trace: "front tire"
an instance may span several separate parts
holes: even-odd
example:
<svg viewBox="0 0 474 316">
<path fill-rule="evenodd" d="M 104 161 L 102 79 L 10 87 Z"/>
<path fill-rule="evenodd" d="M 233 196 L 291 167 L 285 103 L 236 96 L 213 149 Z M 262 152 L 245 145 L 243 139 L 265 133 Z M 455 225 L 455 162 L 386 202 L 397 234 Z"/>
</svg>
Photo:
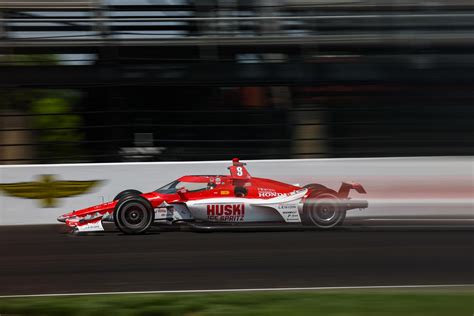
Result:
<svg viewBox="0 0 474 316">
<path fill-rule="evenodd" d="M 340 205 L 339 200 L 334 194 L 328 193 L 322 193 L 310 198 L 310 200 L 306 202 L 303 207 L 303 213 L 306 225 L 315 226 L 326 229 L 334 227 L 341 224 L 345 218 L 346 212 L 342 209 Z"/>
<path fill-rule="evenodd" d="M 134 189 L 128 189 L 123 191 L 122 191 L 115 196 L 113 200 L 114 201 L 119 200 L 124 197 L 129 195 L 138 196 L 143 193 L 139 191 Z"/>
<path fill-rule="evenodd" d="M 133 196 L 129 195 L 119 200 L 115 207 L 114 218 L 115 223 L 119 230 L 126 234 L 140 234 L 145 232 L 152 224 L 154 220 L 154 211 L 150 203 L 145 199 L 139 196 Z"/>
</svg>

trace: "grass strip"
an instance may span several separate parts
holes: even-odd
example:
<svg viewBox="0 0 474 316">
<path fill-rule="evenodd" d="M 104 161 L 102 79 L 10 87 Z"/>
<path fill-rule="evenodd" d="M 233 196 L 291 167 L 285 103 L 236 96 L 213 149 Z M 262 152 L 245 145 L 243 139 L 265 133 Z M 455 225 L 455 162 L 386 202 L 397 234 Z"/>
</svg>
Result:
<svg viewBox="0 0 474 316">
<path fill-rule="evenodd" d="M 1 316 L 12 315 L 185 315 L 191 316 L 218 315 L 331 315 L 345 316 L 349 315 L 406 316 L 415 315 L 474 315 L 474 290 L 471 288 L 454 290 L 450 289 L 426 290 L 346 290 L 261 292 L 208 293 L 198 294 L 144 294 L 122 295 L 74 296 L 55 297 L 9 298 L 0 299 L 0 312 Z"/>
</svg>

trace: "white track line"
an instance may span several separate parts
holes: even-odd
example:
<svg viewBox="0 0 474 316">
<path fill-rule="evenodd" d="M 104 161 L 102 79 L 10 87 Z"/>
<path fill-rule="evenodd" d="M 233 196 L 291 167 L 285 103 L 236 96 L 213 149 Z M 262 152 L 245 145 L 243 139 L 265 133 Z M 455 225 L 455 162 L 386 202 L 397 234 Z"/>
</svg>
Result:
<svg viewBox="0 0 474 316">
<path fill-rule="evenodd" d="M 237 292 L 252 292 L 275 291 L 305 291 L 309 290 L 313 291 L 324 290 L 344 290 L 367 289 L 400 289 L 423 288 L 451 288 L 474 287 L 474 284 L 446 284 L 444 285 L 399 285 L 377 286 L 352 286 L 330 287 L 300 287 L 278 288 L 254 288 L 232 289 L 220 289 L 198 290 L 174 290 L 152 291 L 104 292 L 65 293 L 51 294 L 40 294 L 18 295 L 6 295 L 0 296 L 0 299 L 5 298 L 18 298 L 41 297 L 79 296 L 98 295 L 119 295 L 142 294 L 169 294 L 202 293 L 214 293 Z"/>
</svg>

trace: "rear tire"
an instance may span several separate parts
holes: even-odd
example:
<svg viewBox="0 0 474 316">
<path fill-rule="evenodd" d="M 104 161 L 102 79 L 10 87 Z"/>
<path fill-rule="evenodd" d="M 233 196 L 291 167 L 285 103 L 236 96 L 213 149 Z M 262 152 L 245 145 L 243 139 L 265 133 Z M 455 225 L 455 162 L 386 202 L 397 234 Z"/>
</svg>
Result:
<svg viewBox="0 0 474 316">
<path fill-rule="evenodd" d="M 346 211 L 341 208 L 339 200 L 336 195 L 329 193 L 321 193 L 310 196 L 310 200 L 306 202 L 303 207 L 304 224 L 306 225 L 315 226 L 326 229 L 334 227 L 341 224 L 345 218 Z M 313 198 L 316 201 L 311 201 Z"/>
<path fill-rule="evenodd" d="M 138 196 L 143 193 L 139 191 L 134 189 L 129 189 L 122 191 L 115 196 L 113 200 L 114 201 L 119 200 L 124 197 L 130 195 Z"/>
<path fill-rule="evenodd" d="M 154 211 L 152 206 L 145 198 L 138 196 L 128 195 L 119 200 L 115 207 L 114 214 L 114 221 L 119 230 L 126 234 L 140 234 L 145 232 L 152 224 L 154 220 Z"/>
</svg>

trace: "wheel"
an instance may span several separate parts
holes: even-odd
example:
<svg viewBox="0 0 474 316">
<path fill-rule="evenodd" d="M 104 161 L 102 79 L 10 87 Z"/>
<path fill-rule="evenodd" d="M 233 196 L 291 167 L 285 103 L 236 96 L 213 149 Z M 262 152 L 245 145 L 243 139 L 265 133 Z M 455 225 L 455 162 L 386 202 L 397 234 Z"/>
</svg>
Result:
<svg viewBox="0 0 474 316">
<path fill-rule="evenodd" d="M 143 193 L 139 191 L 134 189 L 128 189 L 123 191 L 122 191 L 115 196 L 113 200 L 114 201 L 118 200 L 128 195 L 133 195 L 137 196 Z"/>
<path fill-rule="evenodd" d="M 338 198 L 334 194 L 328 193 L 322 193 L 315 195 L 314 197 L 310 197 L 316 201 L 308 201 L 303 205 L 304 224 L 309 225 L 316 226 L 322 228 L 331 228 L 342 223 L 345 217 L 345 210 L 341 209 Z"/>
<path fill-rule="evenodd" d="M 335 226 L 342 226 L 346 217 L 347 213 L 347 211 L 345 210 L 341 210 L 342 214 L 342 215 L 339 221 Z"/>
<path fill-rule="evenodd" d="M 139 196 L 128 195 L 119 200 L 119 201 L 115 207 L 114 214 L 114 220 L 117 227 L 125 234 L 140 234 L 145 232 L 150 227 L 154 220 L 154 211 L 150 203 L 145 199 Z"/>
</svg>

